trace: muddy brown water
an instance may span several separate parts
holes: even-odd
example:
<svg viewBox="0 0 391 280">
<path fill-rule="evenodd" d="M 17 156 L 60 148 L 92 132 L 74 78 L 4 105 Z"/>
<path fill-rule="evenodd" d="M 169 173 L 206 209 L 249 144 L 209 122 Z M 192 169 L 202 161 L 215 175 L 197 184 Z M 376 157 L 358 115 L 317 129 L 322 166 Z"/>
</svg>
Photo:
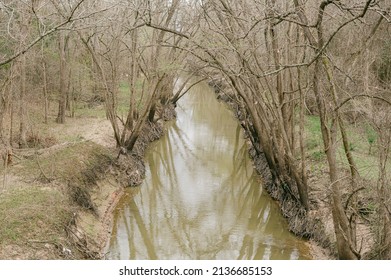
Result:
<svg viewBox="0 0 391 280">
<path fill-rule="evenodd" d="M 147 172 L 146 178 L 140 187 L 127 189 L 127 193 L 119 203 L 115 211 L 112 233 L 106 255 L 108 259 L 245 259 L 307 259 L 311 258 L 307 244 L 288 231 L 286 222 L 281 215 L 277 205 L 261 187 L 261 179 L 254 171 L 240 127 L 230 111 L 224 105 L 216 100 L 214 94 L 206 84 L 198 84 L 179 103 L 177 110 L 177 120 L 166 125 L 168 130 L 164 137 L 151 145 L 147 152 L 146 159 Z"/>
</svg>

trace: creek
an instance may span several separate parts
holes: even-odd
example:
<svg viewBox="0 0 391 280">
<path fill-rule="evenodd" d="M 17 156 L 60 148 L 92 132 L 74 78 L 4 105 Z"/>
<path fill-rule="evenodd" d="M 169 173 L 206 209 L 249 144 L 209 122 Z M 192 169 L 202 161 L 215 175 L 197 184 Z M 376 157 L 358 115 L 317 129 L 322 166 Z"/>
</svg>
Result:
<svg viewBox="0 0 391 280">
<path fill-rule="evenodd" d="M 311 259 L 307 243 L 290 233 L 277 205 L 262 188 L 262 180 L 255 172 L 248 154 L 248 147 L 244 139 L 242 130 L 232 113 L 224 104 L 217 101 L 213 92 L 206 84 L 199 84 L 194 87 L 180 100 L 177 109 L 177 120 L 165 124 L 167 131 L 161 139 L 150 146 L 145 157 L 147 171 L 145 180 L 139 187 L 127 189 L 114 213 L 113 228 L 106 255 L 108 259 L 247 259 Z"/>
</svg>

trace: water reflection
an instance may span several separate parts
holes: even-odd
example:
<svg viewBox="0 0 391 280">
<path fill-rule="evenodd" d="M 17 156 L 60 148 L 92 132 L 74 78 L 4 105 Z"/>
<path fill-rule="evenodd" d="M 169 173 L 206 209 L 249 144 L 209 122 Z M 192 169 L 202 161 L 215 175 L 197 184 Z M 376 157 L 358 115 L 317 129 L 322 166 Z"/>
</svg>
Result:
<svg viewBox="0 0 391 280">
<path fill-rule="evenodd" d="M 274 202 L 262 192 L 258 176 L 254 174 L 240 128 L 228 110 L 214 99 L 213 94 L 207 86 L 201 84 L 192 90 L 190 94 L 184 97 L 177 109 L 178 119 L 170 125 L 167 134 L 150 148 L 146 158 L 148 169 L 146 179 L 140 188 L 130 189 L 116 210 L 112 237 L 109 248 L 108 258 L 113 259 L 297 259 L 308 258 L 308 250 L 305 243 L 290 234 Z"/>
</svg>

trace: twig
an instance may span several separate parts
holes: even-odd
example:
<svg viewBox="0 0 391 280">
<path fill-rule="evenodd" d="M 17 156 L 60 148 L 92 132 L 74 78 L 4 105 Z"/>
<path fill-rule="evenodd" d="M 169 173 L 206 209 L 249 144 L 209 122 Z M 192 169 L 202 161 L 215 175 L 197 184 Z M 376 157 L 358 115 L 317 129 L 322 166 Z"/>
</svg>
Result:
<svg viewBox="0 0 391 280">
<path fill-rule="evenodd" d="M 40 170 L 41 173 L 48 182 L 50 182 L 54 179 L 48 177 L 43 170 L 38 159 L 38 157 L 36 157 L 36 161 Z"/>
<path fill-rule="evenodd" d="M 7 174 L 7 169 L 8 165 L 7 154 L 4 161 L 4 168 L 3 183 L 3 190 L 7 189 L 6 188 Z"/>
<path fill-rule="evenodd" d="M 353 191 L 349 196 L 346 202 L 345 206 L 344 210 L 345 208 L 345 212 L 346 211 L 350 201 L 354 194 L 360 191 L 365 189 L 365 187 L 360 187 L 362 188 L 359 188 Z"/>
</svg>

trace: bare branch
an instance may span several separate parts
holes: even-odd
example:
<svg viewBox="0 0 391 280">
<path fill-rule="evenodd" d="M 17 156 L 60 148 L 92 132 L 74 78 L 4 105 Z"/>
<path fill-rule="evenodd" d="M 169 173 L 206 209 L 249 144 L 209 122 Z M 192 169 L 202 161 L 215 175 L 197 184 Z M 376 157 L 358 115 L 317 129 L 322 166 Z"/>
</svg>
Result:
<svg viewBox="0 0 391 280">
<path fill-rule="evenodd" d="M 343 101 L 339 106 L 334 109 L 335 113 L 337 111 L 348 102 L 356 98 L 361 97 L 365 97 L 369 98 L 376 99 L 380 100 L 386 103 L 391 106 L 391 102 L 386 99 L 382 97 L 376 96 L 365 94 L 360 94 L 348 98 Z"/>
<path fill-rule="evenodd" d="M 85 0 L 80 0 L 75 6 L 72 10 L 68 17 L 63 21 L 44 33 L 39 36 L 22 49 L 18 51 L 8 58 L 4 59 L 5 60 L 0 61 L 0 67 L 9 63 L 15 59 L 29 51 L 29 50 L 46 37 L 57 31 L 62 27 L 66 25 L 75 21 L 80 20 L 79 18 L 73 18 L 74 15 L 76 11 Z"/>
</svg>

